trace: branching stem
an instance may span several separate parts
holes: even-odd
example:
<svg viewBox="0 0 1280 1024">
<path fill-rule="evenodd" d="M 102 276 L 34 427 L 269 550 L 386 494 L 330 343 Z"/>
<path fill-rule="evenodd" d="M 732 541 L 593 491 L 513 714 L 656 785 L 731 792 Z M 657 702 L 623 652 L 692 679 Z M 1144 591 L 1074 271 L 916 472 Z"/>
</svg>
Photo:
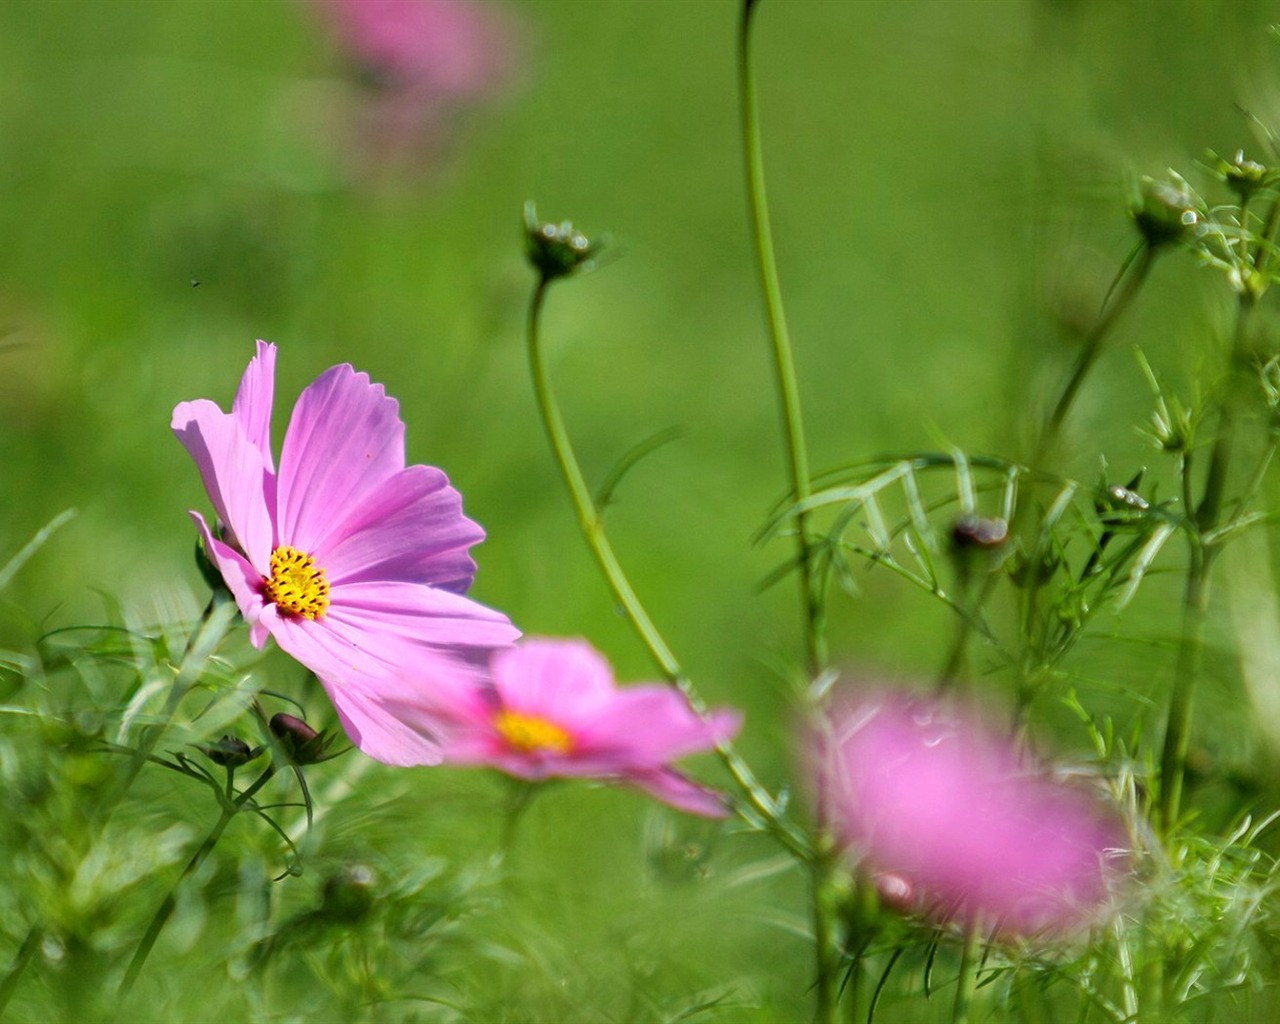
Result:
<svg viewBox="0 0 1280 1024">
<path fill-rule="evenodd" d="M 121 998 L 130 992 L 156 941 L 176 906 L 178 887 L 189 877 L 195 873 L 215 847 L 230 822 L 276 773 L 274 764 L 267 767 L 249 787 L 237 796 L 222 799 L 219 818 L 200 846 L 189 859 L 179 879 L 170 890 L 153 916 L 132 957 L 119 988 Z"/>
</svg>

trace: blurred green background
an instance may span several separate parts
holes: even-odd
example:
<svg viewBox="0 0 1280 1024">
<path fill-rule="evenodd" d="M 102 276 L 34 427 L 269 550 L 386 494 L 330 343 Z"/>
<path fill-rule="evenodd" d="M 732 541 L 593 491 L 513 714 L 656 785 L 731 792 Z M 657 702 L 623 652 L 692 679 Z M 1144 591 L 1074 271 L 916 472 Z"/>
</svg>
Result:
<svg viewBox="0 0 1280 1024">
<path fill-rule="evenodd" d="M 683 432 L 627 475 L 608 518 L 617 549 L 655 617 L 709 700 L 746 708 L 743 750 L 778 784 L 791 771 L 787 691 L 800 660 L 798 610 L 790 580 L 761 593 L 759 583 L 790 551 L 751 540 L 785 482 L 746 222 L 736 115 L 733 0 L 541 0 L 490 6 L 514 44 L 507 76 L 483 99 L 447 102 L 421 151 L 384 162 L 359 129 L 377 89 L 314 6 L 301 0 L 6 0 L 0 15 L 0 551 L 6 556 L 65 508 L 79 513 L 12 581 L 0 610 L 0 643 L 21 649 L 49 628 L 102 621 L 109 594 L 146 622 L 197 603 L 189 508 L 207 506 L 195 471 L 167 428 L 173 404 L 197 396 L 228 404 L 257 337 L 278 343 L 277 438 L 295 393 L 329 364 L 349 360 L 400 400 L 411 459 L 444 467 L 487 532 L 474 593 L 531 633 L 586 635 L 629 681 L 654 675 L 588 559 L 541 434 L 528 382 L 521 328 L 532 277 L 521 256 L 520 206 L 612 236 L 616 260 L 553 291 L 543 325 L 565 411 L 589 475 L 597 481 L 635 444 L 669 427 Z M 1278 9 L 1262 0 L 870 0 L 838 3 L 765 0 L 758 18 L 759 87 L 775 236 L 817 468 L 884 451 L 941 447 L 1023 454 L 1030 413 L 1070 356 L 1061 323 L 1092 312 L 1134 238 L 1124 210 L 1128 177 L 1174 167 L 1192 176 L 1204 151 L 1260 153 L 1247 112 L 1280 124 L 1280 45 L 1267 29 Z M 567 943 L 528 1006 L 554 1008 L 562 996 L 624 1020 L 615 984 L 666 970 L 669 994 L 743 977 L 756 1003 L 780 1011 L 803 1005 L 806 966 L 799 877 L 746 884 L 714 899 L 633 893 L 637 827 L 689 829 L 624 794 L 564 792 L 534 805 L 521 855 L 527 916 Z M 1218 283 L 1171 262 L 1142 296 L 1073 416 L 1070 471 L 1094 479 L 1103 455 L 1121 477 L 1152 459 L 1132 430 L 1150 404 L 1131 352 L 1139 344 L 1176 388 L 1201 372 L 1228 304 Z M 354 852 L 429 849 L 460 863 L 469 855 L 460 838 L 496 829 L 499 789 L 461 774 L 367 768 L 360 778 L 380 792 L 381 823 L 339 831 Z M 835 602 L 832 645 L 840 663 L 892 675 L 935 670 L 950 627 L 933 603 L 873 571 L 860 599 Z M 680 908 L 671 939 L 584 964 L 576 951 L 657 928 Z M 748 842 L 727 855 L 726 872 L 768 855 Z M 278 658 L 270 668 L 290 680 L 299 672 Z"/>
</svg>

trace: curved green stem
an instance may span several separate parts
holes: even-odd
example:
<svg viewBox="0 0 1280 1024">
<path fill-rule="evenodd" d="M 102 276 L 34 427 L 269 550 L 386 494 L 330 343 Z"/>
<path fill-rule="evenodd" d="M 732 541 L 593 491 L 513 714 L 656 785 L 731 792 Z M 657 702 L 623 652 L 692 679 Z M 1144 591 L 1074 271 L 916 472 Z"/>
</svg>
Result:
<svg viewBox="0 0 1280 1024">
<path fill-rule="evenodd" d="M 542 307 L 551 282 L 544 277 L 537 282 L 530 305 L 527 329 L 531 373 L 538 405 L 555 459 L 571 498 L 581 530 L 618 603 L 664 675 L 672 682 L 679 682 L 683 677 L 681 666 L 634 592 L 604 532 L 602 521 L 573 449 L 551 385 L 542 351 L 539 326 Z"/>
<path fill-rule="evenodd" d="M 228 824 L 275 774 L 275 766 L 271 765 L 243 792 L 231 800 L 223 795 L 219 819 L 187 863 L 179 879 L 170 890 L 153 916 L 134 953 L 119 987 L 120 997 L 126 996 L 132 988 L 162 930 L 176 907 L 177 890 L 182 883 L 196 871 L 216 846 Z"/>
<path fill-rule="evenodd" d="M 1101 351 L 1103 341 L 1124 310 L 1129 305 L 1148 276 L 1157 251 L 1152 245 L 1142 241 L 1123 263 L 1110 289 L 1099 319 L 1083 340 L 1071 373 L 1048 418 L 1037 445 L 1031 465 L 1038 466 L 1049 454 L 1065 419 L 1084 380 Z"/>
<path fill-rule="evenodd" d="M 751 232 L 769 330 L 780 413 L 782 421 L 792 497 L 797 504 L 809 498 L 812 489 L 798 387 L 773 248 L 768 209 L 750 35 L 752 15 L 758 5 L 756 0 L 743 0 L 738 45 L 739 96 Z M 797 552 L 802 578 L 807 670 L 813 679 L 826 667 L 825 614 L 821 579 L 810 543 L 807 512 L 797 514 Z"/>
<path fill-rule="evenodd" d="M 572 447 L 551 383 L 542 351 L 540 333 L 540 315 L 552 278 L 540 276 L 531 298 L 527 323 L 527 339 L 531 374 L 540 414 L 556 461 L 568 491 L 584 537 L 617 602 L 667 680 L 677 687 L 697 713 L 704 716 L 708 710 L 634 591 L 606 535 L 601 516 Z M 764 788 L 728 741 L 717 742 L 717 753 L 752 811 L 787 849 L 806 862 L 811 859 L 811 849 L 803 834 L 785 818 L 777 802 Z"/>
</svg>

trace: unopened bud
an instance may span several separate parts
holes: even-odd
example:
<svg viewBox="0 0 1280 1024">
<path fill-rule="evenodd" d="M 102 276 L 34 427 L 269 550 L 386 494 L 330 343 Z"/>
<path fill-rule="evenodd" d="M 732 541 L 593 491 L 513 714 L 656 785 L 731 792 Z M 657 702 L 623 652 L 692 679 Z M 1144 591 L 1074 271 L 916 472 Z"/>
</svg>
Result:
<svg viewBox="0 0 1280 1024">
<path fill-rule="evenodd" d="M 1149 507 L 1148 501 L 1135 491 L 1127 487 L 1115 485 L 1108 488 L 1105 493 L 1105 507 L 1117 511 L 1129 510 L 1134 511 L 1146 511 Z"/>
<path fill-rule="evenodd" d="M 879 903 L 883 907 L 900 914 L 906 915 L 914 912 L 919 908 L 916 892 L 910 881 L 902 875 L 891 873 L 881 873 L 874 876 L 874 884 Z"/>
<path fill-rule="evenodd" d="M 1265 184 L 1269 171 L 1267 167 L 1255 161 L 1246 159 L 1242 150 L 1238 150 L 1233 159 L 1229 160 L 1219 157 L 1215 157 L 1215 168 L 1229 187 L 1237 194 L 1242 201 L 1248 198 L 1256 191 Z"/>
<path fill-rule="evenodd" d="M 235 736 L 225 735 L 213 743 L 200 748 L 205 755 L 216 764 L 224 767 L 235 768 L 255 759 L 262 752 L 262 748 L 251 748 L 247 742 Z"/>
<path fill-rule="evenodd" d="M 965 515 L 956 521 L 952 528 L 951 539 L 956 548 L 960 550 L 982 549 L 989 550 L 998 548 L 1004 544 L 1008 538 L 1008 524 L 1004 519 L 983 517 L 975 515 Z"/>
<path fill-rule="evenodd" d="M 1140 184 L 1140 195 L 1132 210 L 1135 223 L 1148 245 L 1156 247 L 1181 241 L 1195 230 L 1201 219 L 1200 209 L 1203 204 L 1182 179 L 1167 181 L 1143 178 Z"/>
<path fill-rule="evenodd" d="M 530 202 L 525 205 L 525 232 L 526 252 L 529 260 L 546 281 L 590 269 L 603 246 L 604 242 L 593 242 L 567 220 L 558 224 L 538 221 L 534 203 Z"/>
<path fill-rule="evenodd" d="M 1033 559 L 1021 551 L 1015 553 L 1009 564 L 1010 577 L 1014 584 L 1020 587 L 1041 585 L 1050 580 L 1061 564 L 1061 560 L 1056 554 L 1047 551 L 1041 552 L 1037 558 Z"/>
<path fill-rule="evenodd" d="M 197 540 L 195 544 L 194 555 L 197 567 L 203 579 L 214 593 L 227 591 L 225 582 L 220 571 L 209 558 L 201 541 Z"/>
<path fill-rule="evenodd" d="M 372 869 L 362 864 L 349 864 L 325 880 L 320 913 L 344 922 L 354 922 L 363 917 L 374 905 L 376 876 Z"/>
<path fill-rule="evenodd" d="M 280 744 L 284 751 L 295 764 L 304 765 L 315 763 L 325 759 L 327 750 L 335 737 L 327 731 L 318 732 L 304 721 L 292 715 L 282 712 L 273 716 L 269 723 L 269 728 Z"/>
</svg>

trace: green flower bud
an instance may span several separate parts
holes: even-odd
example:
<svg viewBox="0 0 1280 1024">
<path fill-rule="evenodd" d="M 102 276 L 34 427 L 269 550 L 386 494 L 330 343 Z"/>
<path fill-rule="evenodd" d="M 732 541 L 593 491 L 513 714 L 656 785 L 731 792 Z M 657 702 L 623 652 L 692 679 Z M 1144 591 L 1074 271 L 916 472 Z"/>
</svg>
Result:
<svg viewBox="0 0 1280 1024">
<path fill-rule="evenodd" d="M 336 737 L 328 731 L 318 732 L 301 719 L 286 713 L 276 713 L 269 722 L 269 728 L 290 760 L 297 765 L 309 765 L 327 759 L 327 750 Z"/>
<path fill-rule="evenodd" d="M 224 580 L 220 571 L 208 557 L 202 541 L 197 540 L 195 544 L 194 555 L 197 567 L 204 581 L 214 593 L 225 592 L 229 594 Z"/>
<path fill-rule="evenodd" d="M 235 736 L 225 735 L 213 743 L 200 748 L 203 753 L 216 764 L 230 768 L 236 768 L 253 760 L 262 753 L 262 747 L 251 748 L 247 742 Z"/>
<path fill-rule="evenodd" d="M 1236 193 L 1242 202 L 1247 199 L 1256 191 L 1266 183 L 1270 173 L 1267 167 L 1255 161 L 1246 159 L 1242 150 L 1238 150 L 1234 158 L 1230 160 L 1211 154 L 1216 172 L 1220 175 L 1231 190 Z"/>
<path fill-rule="evenodd" d="M 376 873 L 369 867 L 362 864 L 349 864 L 325 880 L 323 889 L 322 902 L 319 913 L 329 919 L 344 922 L 355 922 L 364 917 L 373 906 L 375 898 Z"/>
<path fill-rule="evenodd" d="M 1175 175 L 1173 181 L 1163 181 L 1145 177 L 1140 181 L 1139 196 L 1131 211 L 1136 225 L 1149 246 L 1156 247 L 1181 241 L 1193 233 L 1202 220 L 1203 203 L 1184 181 Z"/>
<path fill-rule="evenodd" d="M 525 205 L 525 240 L 528 259 L 545 280 L 551 280 L 593 267 L 595 259 L 606 243 L 592 241 L 568 221 L 557 224 L 539 221 L 533 202 Z"/>
</svg>

